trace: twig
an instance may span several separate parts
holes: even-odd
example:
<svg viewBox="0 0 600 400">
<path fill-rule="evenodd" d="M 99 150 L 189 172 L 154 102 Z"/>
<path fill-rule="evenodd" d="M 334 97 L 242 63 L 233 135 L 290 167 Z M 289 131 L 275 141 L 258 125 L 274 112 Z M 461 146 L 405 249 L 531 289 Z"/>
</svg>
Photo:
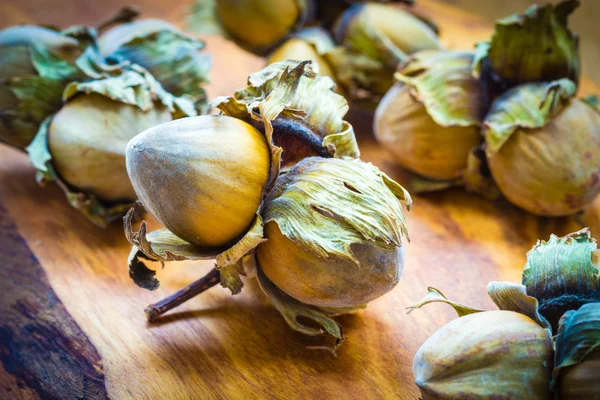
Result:
<svg viewBox="0 0 600 400">
<path fill-rule="evenodd" d="M 149 322 L 153 321 L 166 312 L 180 305 L 203 292 L 212 287 L 220 282 L 220 274 L 218 270 L 212 269 L 208 274 L 184 288 L 178 291 L 158 302 L 147 306 L 144 311 Z"/>
</svg>

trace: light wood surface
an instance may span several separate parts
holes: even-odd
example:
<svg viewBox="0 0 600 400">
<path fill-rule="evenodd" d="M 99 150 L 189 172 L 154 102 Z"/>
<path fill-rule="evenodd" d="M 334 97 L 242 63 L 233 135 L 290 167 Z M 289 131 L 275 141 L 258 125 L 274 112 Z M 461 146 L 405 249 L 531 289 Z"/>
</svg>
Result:
<svg viewBox="0 0 600 400">
<path fill-rule="evenodd" d="M 450 308 L 436 304 L 406 316 L 404 307 L 423 298 L 429 284 L 471 306 L 493 309 L 484 289 L 489 280 L 519 280 L 526 253 L 538 238 L 548 238 L 550 233 L 565 234 L 586 224 L 600 238 L 599 204 L 576 218 L 546 219 L 533 217 L 503 201 L 491 202 L 458 189 L 414 198 L 414 210 L 407 215 L 412 242 L 406 245 L 406 263 L 402 280 L 393 292 L 371 303 L 365 311 L 338 318 L 348 336 L 335 358 L 326 352 L 305 349 L 323 338 L 308 338 L 291 330 L 251 279 L 241 294 L 233 297 L 223 288 L 217 286 L 150 325 L 143 314 L 144 307 L 199 278 L 210 269 L 212 262 L 172 263 L 158 272 L 162 287 L 152 293 L 136 287 L 128 275 L 126 261 L 129 248 L 119 224 L 101 231 L 68 206 L 58 187 L 38 188 L 33 171 L 25 155 L 0 144 L 0 244 L 1 292 L 0 349 L 0 398 L 76 397 L 126 399 L 297 399 L 418 399 L 411 371 L 412 356 L 427 337 L 455 316 Z M 118 0 L 98 2 L 67 0 L 3 0 L 0 27 L 22 22 L 50 23 L 65 26 L 75 23 L 93 23 L 113 13 L 122 2 Z M 218 38 L 208 38 L 208 49 L 215 57 L 209 96 L 225 95 L 244 85 L 247 74 L 262 67 L 265 62 Z M 444 43 L 450 48 L 469 49 L 474 42 L 488 38 L 492 28 L 482 20 L 448 5 L 422 0 L 419 8 L 440 23 Z M 387 153 L 371 139 L 370 122 L 363 112 L 352 116 L 359 138 L 363 159 L 374 163 L 396 179 L 406 178 Z M 175 2 L 152 0 L 141 5 L 144 16 L 161 17 L 182 25 L 191 0 Z M 581 94 L 600 93 L 597 86 L 584 79 Z M 33 354 L 44 354 L 39 360 L 29 361 Z M 158 228 L 156 221 L 150 221 L 150 228 Z"/>
</svg>

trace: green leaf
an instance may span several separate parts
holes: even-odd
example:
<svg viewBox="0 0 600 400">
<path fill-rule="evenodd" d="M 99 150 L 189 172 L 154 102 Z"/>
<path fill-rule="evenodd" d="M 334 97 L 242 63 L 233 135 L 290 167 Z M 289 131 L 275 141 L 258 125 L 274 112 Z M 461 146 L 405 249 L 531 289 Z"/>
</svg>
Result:
<svg viewBox="0 0 600 400">
<path fill-rule="evenodd" d="M 31 61 L 39 75 L 42 78 L 54 81 L 75 79 L 79 76 L 79 72 L 75 65 L 68 60 L 62 59 L 61 57 L 54 54 L 42 43 L 38 42 L 33 42 L 31 45 Z"/>
<path fill-rule="evenodd" d="M 484 127 L 483 131 L 489 152 L 498 152 L 503 145 L 517 129 L 534 129 L 543 127 L 568 104 L 571 98 L 575 95 L 576 87 L 574 83 L 566 78 L 548 83 L 531 83 L 518 86 L 506 92 L 495 101 L 484 121 Z"/>
<path fill-rule="evenodd" d="M 101 49 L 104 55 L 118 61 L 129 61 L 145 68 L 161 83 L 164 89 L 176 96 L 187 95 L 201 106 L 206 102 L 206 93 L 202 87 L 208 80 L 208 73 L 211 66 L 211 55 L 198 53 L 205 47 L 204 42 L 185 34 L 173 26 L 160 20 L 149 19 L 122 25 L 108 32 L 101 37 Z"/>
<path fill-rule="evenodd" d="M 447 304 L 451 306 L 457 313 L 459 317 L 471 314 L 480 312 L 484 312 L 484 310 L 479 309 L 471 307 L 449 300 L 442 292 L 437 289 L 432 287 L 428 287 L 428 294 L 424 299 L 417 303 L 408 307 L 407 308 L 409 313 L 424 306 L 429 304 L 438 302 Z"/>
<path fill-rule="evenodd" d="M 555 366 L 552 375 L 551 387 L 554 388 L 559 383 L 561 373 L 567 368 L 579 364 L 584 363 L 591 354 L 600 350 L 600 302 L 583 305 L 578 311 L 572 310 L 566 313 L 560 321 L 558 332 L 556 339 Z"/>
<path fill-rule="evenodd" d="M 60 81 L 50 80 L 37 76 L 28 76 L 23 78 L 12 78 L 2 83 L 0 88 L 8 91 L 16 100 L 15 105 L 0 108 L 0 119 L 7 129 L 6 134 L 0 140 L 24 149 L 32 141 L 42 122 L 49 116 L 59 110 L 62 104 L 62 92 L 66 83 Z"/>
<path fill-rule="evenodd" d="M 528 82 L 549 81 L 567 78 L 577 83 L 580 72 L 580 66 L 577 36 L 570 31 L 567 24 L 568 16 L 579 6 L 579 1 L 569 0 L 555 4 L 533 5 L 522 14 L 516 14 L 496 22 L 495 31 L 489 43 L 478 45 L 476 61 L 474 65 L 474 72 L 476 76 L 480 75 L 484 60 L 491 71 L 491 75 L 510 86 Z"/>
<path fill-rule="evenodd" d="M 65 101 L 80 93 L 88 94 L 93 93 L 99 94 L 116 101 L 135 106 L 144 111 L 152 109 L 156 100 L 168 108 L 174 116 L 195 116 L 197 113 L 192 102 L 182 97 L 176 97 L 165 91 L 160 84 L 147 70 L 137 65 L 122 64 L 117 67 L 112 66 L 107 70 L 103 71 L 102 77 L 95 80 L 83 82 L 71 82 L 64 90 L 63 97 Z M 95 66 L 102 71 L 103 65 Z"/>
</svg>

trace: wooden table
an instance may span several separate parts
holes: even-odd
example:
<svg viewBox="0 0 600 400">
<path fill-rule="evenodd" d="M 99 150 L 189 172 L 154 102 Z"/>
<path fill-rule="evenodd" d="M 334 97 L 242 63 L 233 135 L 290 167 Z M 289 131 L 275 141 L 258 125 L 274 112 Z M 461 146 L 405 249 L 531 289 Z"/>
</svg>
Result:
<svg viewBox="0 0 600 400">
<path fill-rule="evenodd" d="M 326 352 L 306 350 L 307 346 L 319 342 L 291 330 L 251 279 L 241 294 L 233 297 L 221 286 L 208 291 L 153 324 L 147 324 L 142 308 L 200 277 L 210 269 L 212 262 L 172 263 L 159 273 L 162 287 L 154 293 L 137 288 L 128 276 L 126 261 L 129 248 L 119 224 L 101 231 L 68 206 L 58 187 L 38 188 L 26 155 L 0 145 L 0 398 L 21 399 L 45 398 L 181 399 L 196 398 L 261 399 L 288 398 L 416 399 L 419 395 L 411 374 L 412 357 L 423 340 L 455 316 L 450 308 L 439 304 L 406 316 L 405 307 L 423 297 L 429 284 L 463 302 L 477 307 L 494 308 L 484 289 L 489 280 L 519 280 L 526 252 L 538 238 L 548 238 L 550 233 L 565 234 L 587 224 L 600 237 L 599 203 L 578 218 L 549 219 L 535 218 L 503 201 L 493 203 L 458 189 L 425 196 L 416 196 L 408 221 L 412 242 L 406 246 L 406 266 L 401 282 L 393 292 L 371 303 L 365 311 L 339 318 L 348 336 L 335 358 Z M 23 22 L 57 24 L 94 23 L 110 15 L 122 4 L 121 0 L 96 1 L 54 0 L 3 0 L 0 27 Z M 229 94 L 245 84 L 247 74 L 262 67 L 264 61 L 241 51 L 232 44 L 216 38 L 208 38 L 208 48 L 214 56 L 213 83 L 209 87 L 210 97 Z M 422 0 L 419 7 L 439 22 L 445 44 L 451 48 L 467 49 L 490 35 L 491 27 L 478 18 L 444 4 Z M 364 159 L 375 163 L 402 182 L 403 172 L 393 164 L 391 157 L 372 140 L 368 121 L 356 126 Z M 182 23 L 192 0 L 174 2 L 151 0 L 141 7 L 145 15 Z M 597 86 L 584 80 L 581 94 L 600 93 Z M 150 220 L 150 229 L 159 226 Z"/>
</svg>

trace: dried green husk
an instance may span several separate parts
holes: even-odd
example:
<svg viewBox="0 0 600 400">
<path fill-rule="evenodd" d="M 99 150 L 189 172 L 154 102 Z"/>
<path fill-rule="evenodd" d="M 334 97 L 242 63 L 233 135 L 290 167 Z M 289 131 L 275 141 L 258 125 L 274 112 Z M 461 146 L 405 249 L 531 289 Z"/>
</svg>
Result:
<svg viewBox="0 0 600 400">
<path fill-rule="evenodd" d="M 348 158 L 336 159 L 310 157 L 301 161 L 284 176 L 280 178 L 266 199 L 263 213 L 267 241 L 258 246 L 257 257 L 259 267 L 271 281 L 290 296 L 306 304 L 322 307 L 351 307 L 367 303 L 392 289 L 399 280 L 403 264 L 402 235 L 409 237 L 400 201 L 403 201 L 410 210 L 411 198 L 403 188 L 370 164 Z"/>
<path fill-rule="evenodd" d="M 228 248 L 203 248 L 185 241 L 166 229 L 162 229 L 146 234 L 146 226 L 144 221 L 137 232 L 134 231 L 132 225 L 134 214 L 133 208 L 124 219 L 124 228 L 127 239 L 133 246 L 128 260 L 129 264 L 130 275 L 136 284 L 141 287 L 150 290 L 158 289 L 159 282 L 154 276 L 154 272 L 145 266 L 142 260 L 160 261 L 162 263 L 172 261 L 215 259 L 215 267 L 220 273 L 222 286 L 228 288 L 234 294 L 239 294 L 243 286 L 241 276 L 253 275 L 252 263 L 245 262 L 244 257 L 253 253 L 255 248 L 263 241 L 263 226 L 261 218 L 258 214 L 253 224 L 245 235 L 235 244 Z"/>
<path fill-rule="evenodd" d="M 476 399 L 507 398 L 548 399 L 550 395 L 549 385 L 552 360 L 552 343 L 549 325 L 538 313 L 538 302 L 534 297 L 528 296 L 524 286 L 507 282 L 490 282 L 487 292 L 501 311 L 484 311 L 449 300 L 436 288 L 428 288 L 429 293 L 424 300 L 409 308 L 409 312 L 430 303 L 441 302 L 451 305 L 460 317 L 441 328 L 422 345 L 415 356 L 413 367 L 416 382 L 424 400 L 472 398 Z"/>
<path fill-rule="evenodd" d="M 393 75 L 399 63 L 406 60 L 410 54 L 423 50 L 441 49 L 435 32 L 429 25 L 410 13 L 399 8 L 384 4 L 367 3 L 352 5 L 339 19 L 334 30 L 334 36 L 340 46 L 328 53 L 328 59 L 333 66 L 338 79 L 353 100 L 377 101 L 393 84 Z"/>
<path fill-rule="evenodd" d="M 206 94 L 203 85 L 208 82 L 208 75 L 211 64 L 211 55 L 198 53 L 205 47 L 204 42 L 187 35 L 172 25 L 162 20 L 156 19 L 146 19 L 127 23 L 113 28 L 100 35 L 98 42 L 99 50 L 102 56 L 121 62 L 127 60 L 146 68 L 161 84 L 165 90 L 176 96 L 186 96 L 195 102 L 197 110 L 202 110 L 206 105 Z"/>
<path fill-rule="evenodd" d="M 337 309 L 333 308 L 315 307 L 300 302 L 289 296 L 275 285 L 258 268 L 257 275 L 260 285 L 272 304 L 282 316 L 291 328 L 299 332 L 309 336 L 330 335 L 335 339 L 334 346 L 310 346 L 309 349 L 319 350 L 317 349 L 328 350 L 335 356 L 337 348 L 344 342 L 345 338 L 343 331 L 343 327 L 331 318 L 339 315 L 344 314 L 365 308 L 366 305 L 354 307 L 340 308 Z M 321 327 L 319 328 L 306 325 L 299 320 L 299 317 L 305 318 Z"/>
<path fill-rule="evenodd" d="M 276 222 L 285 236 L 298 243 L 306 250 L 322 258 L 335 258 L 359 264 L 350 247 L 355 244 L 376 244 L 402 247 L 402 235 L 409 237 L 400 201 L 405 202 L 406 207 L 410 209 L 412 201 L 407 191 L 370 163 L 345 158 L 339 159 L 331 159 L 312 157 L 303 160 L 285 175 L 274 189 L 268 195 L 264 212 L 265 223 Z"/>
<path fill-rule="evenodd" d="M 528 293 L 538 299 L 540 306 L 540 312 L 552 325 L 555 331 L 562 316 L 567 310 L 576 310 L 586 303 L 600 302 L 600 284 L 598 264 L 600 260 L 600 253 L 598 253 L 596 240 L 592 238 L 589 229 L 586 228 L 562 237 L 551 235 L 549 241 L 540 241 L 527 253 L 527 261 L 524 267 L 522 282 L 527 288 Z"/>
<path fill-rule="evenodd" d="M 386 95 L 380 103 L 375 114 L 374 129 L 376 138 L 395 155 L 395 159 L 399 164 L 428 179 L 441 180 L 461 180 L 466 169 L 469 152 L 481 142 L 480 130 L 481 122 L 489 103 L 487 89 L 483 83 L 473 78 L 470 71 L 474 55 L 469 52 L 429 50 L 416 53 L 406 62 L 400 65 L 395 75 L 398 82 Z"/>
<path fill-rule="evenodd" d="M 576 88 L 572 80 L 562 79 L 554 82 L 524 84 L 507 91 L 494 102 L 484 121 L 483 134 L 485 138 L 488 163 L 493 177 L 503 195 L 511 202 L 535 214 L 549 216 L 569 215 L 579 211 L 592 201 L 600 191 L 600 182 L 597 167 L 600 163 L 600 113 L 586 102 L 573 98 Z"/>
<path fill-rule="evenodd" d="M 313 63 L 313 69 L 321 76 L 328 76 L 336 83 L 336 78 L 331 66 L 326 58 L 325 54 L 335 48 L 335 43 L 327 31 L 320 27 L 311 27 L 302 30 L 296 33 L 268 55 L 267 64 L 272 64 L 288 60 L 311 60 Z"/>
<path fill-rule="evenodd" d="M 330 78 L 316 75 L 312 68 L 310 60 L 301 62 L 288 60 L 270 65 L 260 71 L 250 75 L 248 79 L 248 87 L 237 91 L 234 96 L 225 97 L 221 96 L 212 101 L 211 105 L 219 109 L 222 114 L 238 118 L 245 121 L 266 133 L 268 138 L 272 138 L 275 145 L 282 148 L 282 167 L 289 167 L 306 156 L 339 157 L 345 156 L 358 157 L 359 151 L 352 126 L 343 119 L 348 110 L 348 103 L 343 97 L 333 91 L 335 85 Z"/>
<path fill-rule="evenodd" d="M 49 116 L 42 124 L 31 144 L 27 149 L 31 161 L 37 170 L 37 180 L 42 185 L 54 181 L 62 188 L 71 205 L 81 211 L 90 221 L 100 226 L 105 226 L 112 221 L 121 217 L 135 203 L 135 197 L 131 198 L 104 200 L 95 193 L 86 191 L 65 180 L 58 172 L 50 149 L 49 136 L 52 131 L 54 117 L 75 104 L 79 104 L 81 97 L 99 96 L 111 100 L 102 104 L 110 103 L 112 112 L 119 114 L 117 110 L 121 107 L 128 112 L 123 114 L 121 124 L 127 127 L 131 135 L 139 133 L 129 125 L 137 121 L 126 114 L 134 112 L 143 121 L 146 113 L 151 118 L 145 122 L 151 124 L 166 118 L 194 115 L 195 111 L 192 103 L 182 98 L 177 98 L 166 92 L 148 71 L 136 65 L 127 65 L 108 66 L 94 63 L 88 59 L 89 63 L 84 67 L 89 74 L 96 74 L 97 79 L 84 82 L 72 82 L 68 84 L 63 93 L 65 104 L 57 114 Z M 100 112 L 96 112 L 98 119 L 96 126 L 84 112 L 75 116 L 80 124 L 88 124 L 90 131 L 81 133 L 74 142 L 65 144 L 69 146 L 80 146 L 83 150 L 81 154 L 82 169 L 88 152 L 104 148 L 109 155 L 102 163 L 117 163 L 116 155 L 121 154 L 123 172 L 119 175 L 123 180 L 114 182 L 114 186 L 119 188 L 130 185 L 124 169 L 124 155 L 126 140 L 122 144 L 122 149 L 108 149 L 116 139 L 110 135 L 116 133 L 110 130 L 99 132 L 100 136 L 106 135 L 104 140 L 90 134 L 92 129 L 103 130 L 106 122 Z M 99 165 L 89 171 L 102 170 Z M 70 123 L 60 120 L 67 124 L 63 129 L 68 127 Z M 86 170 L 82 170 L 80 174 L 85 174 Z M 75 160 L 67 160 L 72 164 Z M 146 125 L 139 128 L 146 129 Z M 106 180 L 112 176 L 105 176 Z M 91 107 L 93 103 L 85 106 Z"/>
<path fill-rule="evenodd" d="M 292 33 L 304 27 L 309 18 L 313 5 L 311 0 L 196 0 L 188 21 L 191 31 L 202 34 L 216 34 L 232 40 L 241 47 L 256 54 L 265 55 L 288 37 Z"/>
<path fill-rule="evenodd" d="M 576 310 L 567 311 L 561 319 L 556 340 L 555 366 L 553 372 L 553 380 L 551 385 L 557 394 L 557 398 L 564 400 L 573 400 L 596 399 L 600 392 L 600 303 L 589 303 Z"/>
<path fill-rule="evenodd" d="M 573 34 L 568 27 L 568 16 L 580 5 L 578 0 L 567 0 L 555 4 L 533 5 L 522 14 L 516 14 L 500 20 L 496 22 L 494 34 L 489 42 L 478 43 L 476 51 L 477 55 L 474 65 L 474 73 L 476 77 L 487 75 L 504 86 L 513 86 L 529 82 L 549 81 L 567 78 L 578 83 L 580 71 L 580 66 L 577 35 Z"/>
<path fill-rule="evenodd" d="M 76 64 L 78 59 L 83 53 L 89 42 L 81 37 L 71 36 L 71 31 L 57 31 L 43 27 L 22 25 L 8 28 L 0 31 L 0 141 L 19 148 L 23 149 L 31 142 L 43 120 L 59 109 L 62 103 L 62 93 L 67 83 L 83 76 Z"/>
</svg>

